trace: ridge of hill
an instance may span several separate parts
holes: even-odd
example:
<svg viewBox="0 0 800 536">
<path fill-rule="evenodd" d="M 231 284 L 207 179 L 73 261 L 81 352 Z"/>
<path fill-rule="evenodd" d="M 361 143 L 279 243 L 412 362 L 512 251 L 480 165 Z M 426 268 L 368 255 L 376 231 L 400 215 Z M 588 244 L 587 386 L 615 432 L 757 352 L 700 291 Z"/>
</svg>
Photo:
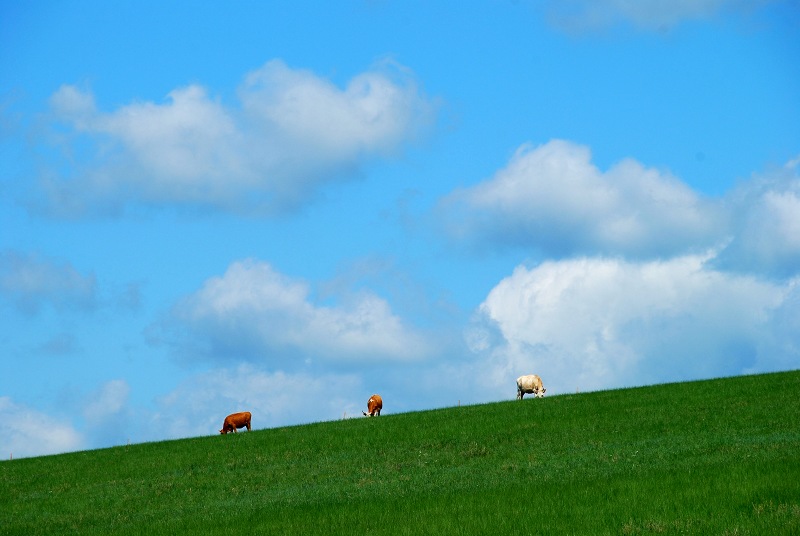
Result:
<svg viewBox="0 0 800 536">
<path fill-rule="evenodd" d="M 126 446 L 2 462 L 0 466 L 0 534 L 157 534 L 254 532 L 270 534 L 574 534 L 799 534 L 800 522 L 800 371 L 786 372 L 483 404 L 416 412 Z"/>
</svg>

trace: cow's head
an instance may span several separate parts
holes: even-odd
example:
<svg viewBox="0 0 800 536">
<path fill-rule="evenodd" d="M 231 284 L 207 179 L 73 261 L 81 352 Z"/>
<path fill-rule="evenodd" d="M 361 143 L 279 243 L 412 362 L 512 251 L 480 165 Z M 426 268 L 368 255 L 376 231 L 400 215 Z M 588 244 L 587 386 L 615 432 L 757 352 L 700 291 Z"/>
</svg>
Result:
<svg viewBox="0 0 800 536">
<path fill-rule="evenodd" d="M 220 434 L 226 434 L 233 429 L 229 426 L 224 424 L 223 429 L 219 430 Z"/>
<path fill-rule="evenodd" d="M 534 393 L 534 396 L 537 398 L 544 398 L 545 394 L 546 388 L 543 387 L 542 389 L 538 390 Z"/>
</svg>

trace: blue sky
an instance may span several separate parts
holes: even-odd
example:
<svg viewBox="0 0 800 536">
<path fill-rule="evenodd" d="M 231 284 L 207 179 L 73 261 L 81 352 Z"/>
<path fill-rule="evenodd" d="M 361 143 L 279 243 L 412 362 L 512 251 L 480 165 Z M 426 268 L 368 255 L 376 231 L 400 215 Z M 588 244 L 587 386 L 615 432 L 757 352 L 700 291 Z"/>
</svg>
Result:
<svg viewBox="0 0 800 536">
<path fill-rule="evenodd" d="M 355 416 L 375 391 L 385 398 L 385 414 L 513 398 L 517 375 L 538 373 L 551 394 L 793 369 L 800 367 L 800 61 L 800 11 L 794 1 L 495 1 L 467 3 L 377 1 L 201 4 L 190 8 L 153 2 L 57 2 L 0 6 L 0 455 L 4 459 L 216 433 L 226 414 L 249 409 L 257 429 Z"/>
</svg>

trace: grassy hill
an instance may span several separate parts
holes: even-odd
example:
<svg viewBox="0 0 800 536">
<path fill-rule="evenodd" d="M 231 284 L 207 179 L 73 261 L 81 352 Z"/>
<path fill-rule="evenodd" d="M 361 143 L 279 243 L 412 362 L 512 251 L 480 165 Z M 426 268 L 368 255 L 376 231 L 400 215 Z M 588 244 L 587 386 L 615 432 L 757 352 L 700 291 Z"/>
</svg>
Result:
<svg viewBox="0 0 800 536">
<path fill-rule="evenodd" d="M 348 420 L 89 451 L 0 462 L 0 534 L 155 534 L 250 532 L 264 534 L 505 534 L 800 534 L 800 371 L 524 400 Z"/>
</svg>

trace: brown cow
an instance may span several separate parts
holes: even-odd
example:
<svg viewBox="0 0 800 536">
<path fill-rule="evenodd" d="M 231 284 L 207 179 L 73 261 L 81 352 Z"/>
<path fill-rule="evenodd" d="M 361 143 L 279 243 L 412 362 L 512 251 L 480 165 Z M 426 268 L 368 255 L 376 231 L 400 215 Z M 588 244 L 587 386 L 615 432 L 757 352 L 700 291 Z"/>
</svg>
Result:
<svg viewBox="0 0 800 536">
<path fill-rule="evenodd" d="M 238 428 L 246 427 L 249 432 L 251 429 L 251 412 L 239 412 L 227 416 L 224 421 L 222 429 L 220 430 L 220 434 L 226 434 L 230 432 L 236 433 Z"/>
<path fill-rule="evenodd" d="M 380 395 L 374 393 L 369 399 L 367 403 L 368 405 L 368 412 L 362 412 L 364 416 L 379 416 L 382 408 L 382 399 Z"/>
</svg>

